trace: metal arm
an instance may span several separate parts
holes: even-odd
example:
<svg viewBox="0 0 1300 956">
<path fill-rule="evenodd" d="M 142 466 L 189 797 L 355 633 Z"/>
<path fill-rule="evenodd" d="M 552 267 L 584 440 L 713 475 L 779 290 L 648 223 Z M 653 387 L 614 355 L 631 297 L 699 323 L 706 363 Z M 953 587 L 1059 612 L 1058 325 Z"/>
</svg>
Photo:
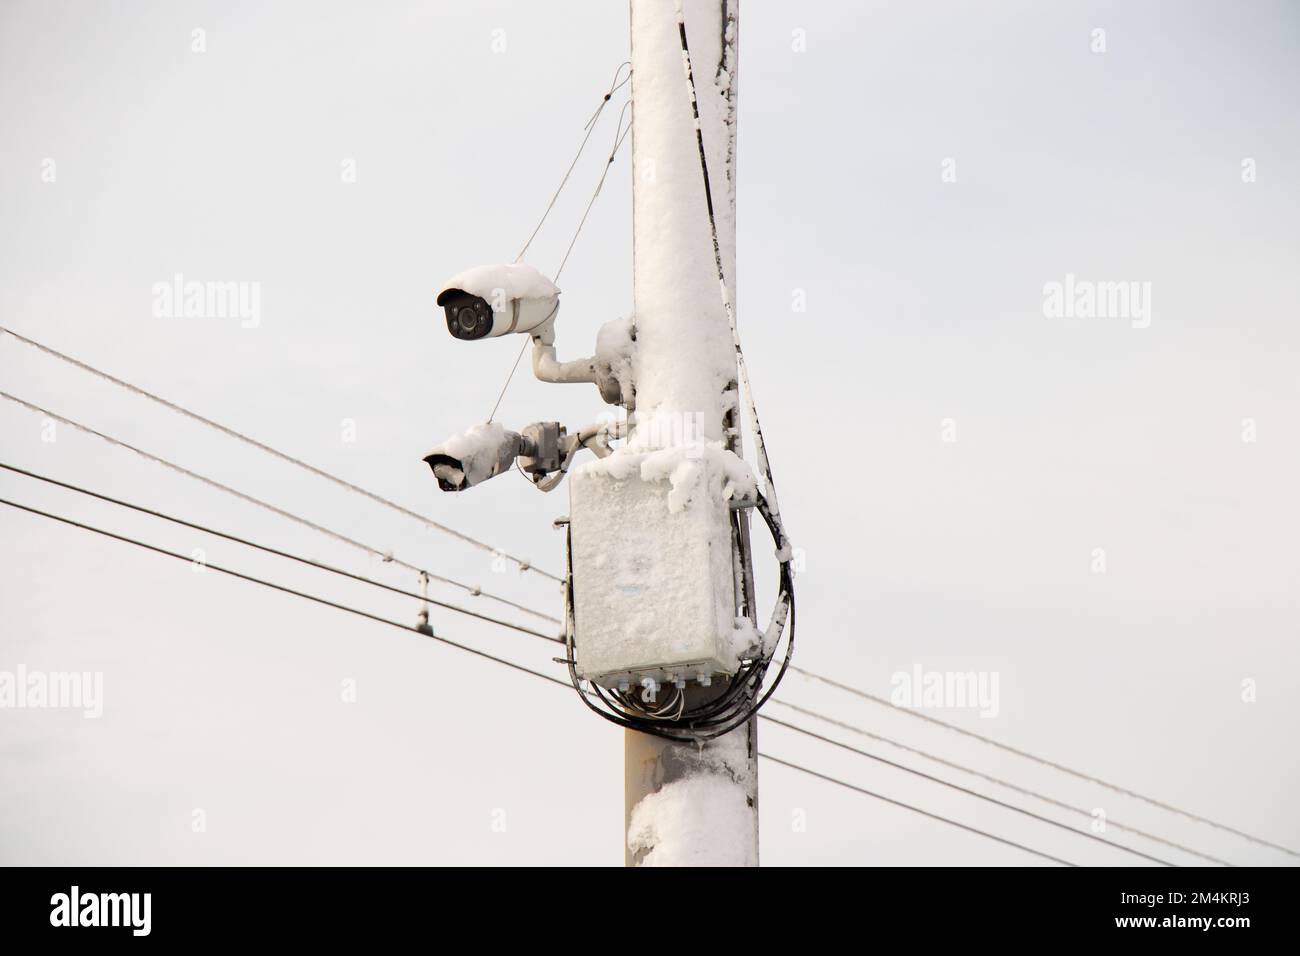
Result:
<svg viewBox="0 0 1300 956">
<path fill-rule="evenodd" d="M 532 365 L 534 374 L 540 381 L 551 383 L 597 383 L 597 364 L 595 358 L 591 357 L 564 362 L 557 361 L 555 344 L 545 343 L 541 337 L 533 337 Z"/>
</svg>

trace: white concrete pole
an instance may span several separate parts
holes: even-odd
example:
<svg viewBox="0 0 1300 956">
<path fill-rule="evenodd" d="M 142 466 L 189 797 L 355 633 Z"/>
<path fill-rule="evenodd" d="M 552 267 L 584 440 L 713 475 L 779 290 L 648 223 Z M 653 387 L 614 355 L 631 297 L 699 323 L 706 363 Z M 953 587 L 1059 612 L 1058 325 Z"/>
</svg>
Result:
<svg viewBox="0 0 1300 956">
<path fill-rule="evenodd" d="M 722 441 L 739 450 L 735 352 L 717 278 L 694 122 L 674 0 L 630 0 L 631 20 L 635 355 L 636 406 L 633 439 L 663 446 L 695 440 Z M 671 787 L 678 806 L 672 833 L 659 833 L 659 844 L 626 852 L 627 865 L 637 865 L 649 856 L 708 865 L 758 865 L 757 745 L 755 720 L 706 745 L 678 744 L 633 731 L 625 731 L 625 796 L 627 825 L 640 802 Z M 735 299 L 735 167 L 738 30 L 738 0 L 684 0 L 684 11 L 723 264 L 732 303 Z M 692 687 L 694 696 L 717 692 Z M 745 605 L 752 609 L 752 581 Z M 662 845 L 673 840 L 690 845 Z"/>
</svg>

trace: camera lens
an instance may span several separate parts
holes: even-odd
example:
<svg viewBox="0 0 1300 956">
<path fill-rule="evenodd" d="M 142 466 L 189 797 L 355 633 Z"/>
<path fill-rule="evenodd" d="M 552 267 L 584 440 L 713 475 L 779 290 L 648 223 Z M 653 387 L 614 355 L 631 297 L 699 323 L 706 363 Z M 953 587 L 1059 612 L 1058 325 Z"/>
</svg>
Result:
<svg viewBox="0 0 1300 956">
<path fill-rule="evenodd" d="M 479 339 L 488 335 L 492 327 L 492 310 L 486 301 L 480 297 L 471 295 L 461 290 L 443 299 L 449 332 L 458 339 L 467 340 Z"/>
</svg>

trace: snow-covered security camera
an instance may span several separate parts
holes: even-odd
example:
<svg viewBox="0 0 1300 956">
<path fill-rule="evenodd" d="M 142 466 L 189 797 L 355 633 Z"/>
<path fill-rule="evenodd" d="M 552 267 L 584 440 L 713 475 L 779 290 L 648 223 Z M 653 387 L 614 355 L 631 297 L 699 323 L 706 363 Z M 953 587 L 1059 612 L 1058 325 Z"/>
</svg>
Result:
<svg viewBox="0 0 1300 956">
<path fill-rule="evenodd" d="M 511 468 L 522 449 L 522 437 L 497 423 L 489 423 L 475 426 L 435 447 L 423 460 L 429 464 L 442 491 L 459 491 L 479 484 Z"/>
<path fill-rule="evenodd" d="M 554 318 L 559 308 L 559 289 L 539 271 L 529 265 L 517 264 L 481 266 L 467 270 L 450 279 L 438 293 L 436 301 L 445 311 L 448 328 L 453 337 L 464 340 L 474 340 L 516 332 L 552 339 Z"/>
</svg>

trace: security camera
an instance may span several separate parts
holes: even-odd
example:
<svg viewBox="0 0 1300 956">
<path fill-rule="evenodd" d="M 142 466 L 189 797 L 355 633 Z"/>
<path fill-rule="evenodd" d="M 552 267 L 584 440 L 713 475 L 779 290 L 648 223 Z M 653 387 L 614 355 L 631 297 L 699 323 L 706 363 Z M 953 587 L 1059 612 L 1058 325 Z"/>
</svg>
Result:
<svg viewBox="0 0 1300 956">
<path fill-rule="evenodd" d="M 448 329 L 453 337 L 464 340 L 474 340 L 517 332 L 553 340 L 553 321 L 559 306 L 559 289 L 535 268 L 521 263 L 481 266 L 467 270 L 449 280 L 438 293 L 436 303 L 445 310 Z"/>
<path fill-rule="evenodd" d="M 521 433 L 512 432 L 495 423 L 479 425 L 438 445 L 423 460 L 430 466 L 442 491 L 461 491 L 482 483 L 510 469 L 517 461 L 520 468 L 541 491 L 551 491 L 562 481 L 578 452 L 586 448 L 602 459 L 612 453 L 608 440 L 625 436 L 625 423 L 609 422 L 590 425 L 572 434 L 559 422 L 538 422 L 525 427 Z"/>
<path fill-rule="evenodd" d="M 454 437 L 435 447 L 423 460 L 429 464 L 442 491 L 460 491 L 479 484 L 511 468 L 522 447 L 521 436 L 496 423 L 476 425 L 462 434 Z"/>
</svg>

